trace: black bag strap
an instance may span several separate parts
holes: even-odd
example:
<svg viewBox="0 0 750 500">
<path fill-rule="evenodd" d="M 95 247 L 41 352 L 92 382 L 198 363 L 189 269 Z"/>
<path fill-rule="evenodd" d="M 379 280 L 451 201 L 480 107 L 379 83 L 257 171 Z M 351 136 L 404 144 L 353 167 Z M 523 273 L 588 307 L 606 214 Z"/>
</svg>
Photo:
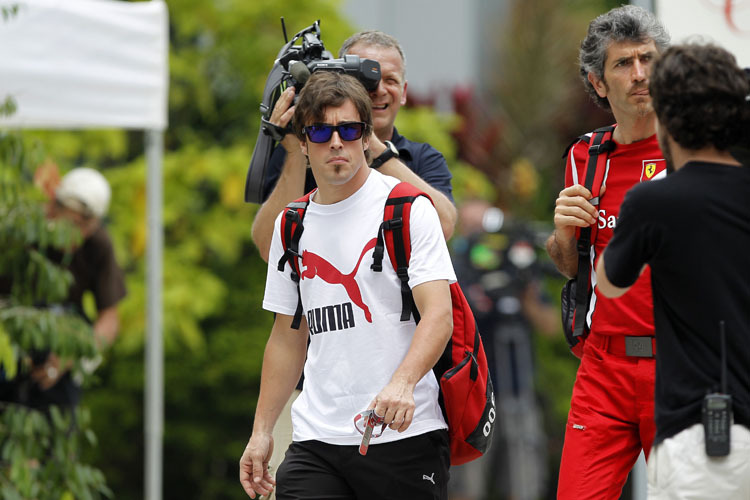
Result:
<svg viewBox="0 0 750 500">
<path fill-rule="evenodd" d="M 299 252 L 299 242 L 304 229 L 302 222 L 308 206 L 312 192 L 288 204 L 281 219 L 281 235 L 284 252 L 279 260 L 277 267 L 278 271 L 283 272 L 285 268 L 285 264 L 289 262 L 291 270 L 291 278 L 296 283 L 298 299 L 297 305 L 292 322 L 291 327 L 295 329 L 299 329 L 301 323 L 302 311 L 302 306 L 300 286 L 300 268 L 299 260 L 301 256 Z"/>
<path fill-rule="evenodd" d="M 583 335 L 586 327 L 586 318 L 589 299 L 588 295 L 591 270 L 589 262 L 592 239 L 592 227 L 588 226 L 580 230 L 577 242 L 578 264 L 576 295 L 576 310 L 574 318 L 575 322 L 573 336 L 577 337 Z M 593 193 L 595 179 L 598 183 L 596 191 L 597 196 L 589 200 L 594 206 L 598 206 L 600 200 L 598 194 L 604 178 L 604 170 L 606 166 L 608 154 L 615 149 L 616 145 L 611 138 L 615 126 L 607 126 L 595 130 L 589 143 L 588 158 L 583 186 Z M 600 160 L 600 154 L 604 156 Z"/>
<path fill-rule="evenodd" d="M 387 230 L 391 230 L 393 235 L 393 252 L 392 254 L 395 259 L 395 270 L 401 284 L 402 308 L 400 321 L 408 321 L 413 313 L 415 321 L 419 322 L 420 316 L 413 298 L 411 290 L 408 283 L 409 279 L 408 271 L 409 263 L 409 258 L 407 255 L 405 244 L 410 239 L 409 225 L 403 223 L 403 216 L 405 205 L 413 203 L 414 198 L 406 199 L 402 197 L 394 198 L 388 198 L 387 205 L 393 205 L 393 218 L 383 222 L 383 225 L 390 223 Z"/>
</svg>

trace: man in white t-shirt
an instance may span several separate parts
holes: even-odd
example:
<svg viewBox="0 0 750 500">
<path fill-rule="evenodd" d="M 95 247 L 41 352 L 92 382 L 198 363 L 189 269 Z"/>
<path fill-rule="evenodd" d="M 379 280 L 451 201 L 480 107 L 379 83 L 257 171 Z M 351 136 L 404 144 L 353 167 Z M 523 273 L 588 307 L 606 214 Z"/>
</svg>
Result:
<svg viewBox="0 0 750 500">
<path fill-rule="evenodd" d="M 240 461 L 240 481 L 250 498 L 269 493 L 278 482 L 277 498 L 398 499 L 446 499 L 450 457 L 446 424 L 438 402 L 439 385 L 431 369 L 442 353 L 452 332 L 452 310 L 449 286 L 455 277 L 437 213 L 427 198 L 419 197 L 413 202 L 410 220 L 411 251 L 408 281 L 421 318 L 418 325 L 412 320 L 400 322 L 402 303 L 399 279 L 390 265 L 384 264 L 382 273 L 371 271 L 372 251 L 383 216 L 386 197 L 399 181 L 367 167 L 366 153 L 372 128 L 371 101 L 363 86 L 353 77 L 333 72 L 317 72 L 301 90 L 293 119 L 295 132 L 318 185 L 305 212 L 303 232 L 299 241 L 299 291 L 303 310 L 300 330 L 291 327 L 298 301 L 298 289 L 288 262 L 280 272 L 276 267 L 284 252 L 280 234 L 281 214 L 276 221 L 269 256 L 269 265 L 263 307 L 277 314 L 264 355 L 260 394 L 251 437 Z M 273 450 L 272 427 L 299 378 L 304 365 L 305 381 L 303 391 L 292 407 L 293 441 L 274 481 L 266 466 Z M 366 456 L 359 453 L 362 436 L 354 425 L 355 416 L 366 410 L 374 410 L 387 426 L 381 436 L 373 438 Z"/>
</svg>

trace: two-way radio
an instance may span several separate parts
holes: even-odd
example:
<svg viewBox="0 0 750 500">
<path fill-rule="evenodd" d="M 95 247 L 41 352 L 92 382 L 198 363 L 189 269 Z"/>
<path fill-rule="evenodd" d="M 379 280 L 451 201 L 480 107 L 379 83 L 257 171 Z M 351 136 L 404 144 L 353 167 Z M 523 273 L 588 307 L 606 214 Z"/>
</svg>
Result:
<svg viewBox="0 0 750 500">
<path fill-rule="evenodd" d="M 721 350 L 721 383 L 720 392 L 708 393 L 704 398 L 702 408 L 702 416 L 705 438 L 705 448 L 707 456 L 713 457 L 727 456 L 730 452 L 730 430 L 732 423 L 732 399 L 727 390 L 727 371 L 725 327 L 724 321 L 722 319 L 719 323 Z"/>
</svg>

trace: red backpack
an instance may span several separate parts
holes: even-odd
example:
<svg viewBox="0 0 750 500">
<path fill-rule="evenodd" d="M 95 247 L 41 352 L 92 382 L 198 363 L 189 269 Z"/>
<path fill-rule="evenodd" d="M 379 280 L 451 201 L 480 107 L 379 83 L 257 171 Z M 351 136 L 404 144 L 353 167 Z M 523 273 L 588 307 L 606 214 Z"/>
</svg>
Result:
<svg viewBox="0 0 750 500">
<path fill-rule="evenodd" d="M 459 465 L 480 457 L 488 450 L 494 432 L 496 413 L 494 391 L 482 342 L 472 311 L 458 283 L 452 283 L 450 287 L 453 310 L 453 332 L 445 350 L 433 369 L 440 386 L 439 403 L 449 428 L 451 459 L 451 465 Z M 388 250 L 389 259 L 401 282 L 402 306 L 401 321 L 408 321 L 412 315 L 417 323 L 419 315 L 408 284 L 408 269 L 411 249 L 409 217 L 412 204 L 419 195 L 431 200 L 428 195 L 405 181 L 394 187 L 387 198 L 384 214 L 384 220 L 379 229 L 371 269 L 376 272 L 381 272 L 384 249 Z M 299 328 L 302 312 L 301 297 L 299 293 L 299 239 L 303 231 L 302 222 L 310 197 L 309 193 L 298 200 L 289 204 L 281 224 L 281 237 L 285 251 L 278 264 L 278 270 L 283 271 L 285 262 L 289 261 L 292 269 L 292 279 L 298 284 L 298 304 L 292 324 L 293 328 Z"/>
</svg>

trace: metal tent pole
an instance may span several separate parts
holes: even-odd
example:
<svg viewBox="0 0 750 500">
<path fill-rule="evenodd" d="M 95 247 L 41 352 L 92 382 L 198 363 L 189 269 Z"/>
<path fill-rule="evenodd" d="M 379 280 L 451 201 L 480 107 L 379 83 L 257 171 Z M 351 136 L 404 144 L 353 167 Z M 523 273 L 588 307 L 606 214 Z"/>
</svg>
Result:
<svg viewBox="0 0 750 500">
<path fill-rule="evenodd" d="M 163 132 L 158 130 L 145 130 L 147 170 L 147 226 L 148 230 L 146 275 L 147 289 L 147 337 L 145 349 L 145 428 L 144 499 L 149 500 L 162 500 L 162 446 L 164 415 L 164 384 L 162 318 L 162 290 L 163 226 L 162 216 L 163 196 L 162 162 L 163 158 Z"/>
</svg>

